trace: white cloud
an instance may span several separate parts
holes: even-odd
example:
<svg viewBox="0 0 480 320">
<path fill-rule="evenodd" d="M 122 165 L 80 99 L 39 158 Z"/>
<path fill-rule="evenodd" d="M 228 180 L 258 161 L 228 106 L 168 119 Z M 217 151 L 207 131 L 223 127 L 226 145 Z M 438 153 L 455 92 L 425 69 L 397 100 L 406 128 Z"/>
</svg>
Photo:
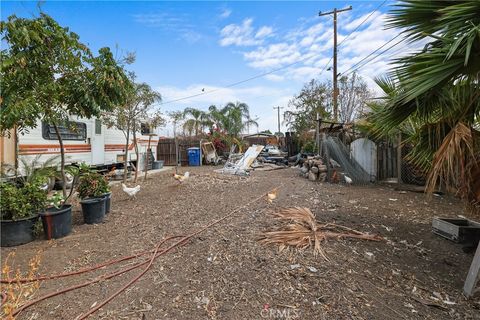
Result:
<svg viewBox="0 0 480 320">
<path fill-rule="evenodd" d="M 371 15 L 371 12 L 365 14 L 355 19 L 343 26 L 343 29 L 350 31 L 354 29 L 362 23 L 368 16 L 368 20 L 366 21 L 373 21 L 383 15 L 379 12 L 377 11 L 372 14 Z"/>
<path fill-rule="evenodd" d="M 285 77 L 280 75 L 273 74 L 269 74 L 265 76 L 265 78 L 271 81 L 276 82 L 280 82 L 285 80 Z"/>
<path fill-rule="evenodd" d="M 169 12 L 158 12 L 156 13 L 150 13 L 134 14 L 133 17 L 134 21 L 147 27 L 161 29 L 170 33 L 178 34 L 178 39 L 184 40 L 191 44 L 199 41 L 205 37 L 198 32 L 196 26 L 190 22 L 188 15 L 182 14 L 177 14 Z"/>
<path fill-rule="evenodd" d="M 277 43 L 269 45 L 268 47 L 259 47 L 258 49 L 248 52 L 244 53 L 244 56 L 247 61 L 249 61 L 249 65 L 255 68 L 272 68 L 281 66 L 285 64 L 289 64 L 299 59 L 301 55 L 298 51 L 296 46 L 292 44 L 290 45 L 286 43 Z"/>
<path fill-rule="evenodd" d="M 264 38 L 265 38 L 272 35 L 273 34 L 273 30 L 272 28 L 267 26 L 264 26 L 260 28 L 255 35 L 255 38 L 259 39 Z"/>
<path fill-rule="evenodd" d="M 250 46 L 259 45 L 263 43 L 265 39 L 273 35 L 273 29 L 267 26 L 263 26 L 256 31 L 254 27 L 252 26 L 253 22 L 253 18 L 248 18 L 243 20 L 243 21 L 240 25 L 236 24 L 230 24 L 226 26 L 221 30 L 220 35 L 221 35 L 220 44 L 222 46 L 227 46 L 231 45 L 240 46 Z"/>
<path fill-rule="evenodd" d="M 322 71 L 327 69 L 327 63 L 331 64 L 333 37 L 333 28 L 330 21 L 320 21 L 313 19 L 304 19 L 296 26 L 290 30 L 281 30 L 276 32 L 276 36 L 270 39 L 266 38 L 264 42 L 257 42 L 252 37 L 250 43 L 252 47 L 242 52 L 243 57 L 250 67 L 264 71 L 285 67 L 285 69 L 275 73 L 275 76 L 270 76 L 266 79 L 273 81 L 293 80 L 304 83 L 312 78 L 330 78 L 330 72 Z M 349 15 L 345 17 L 347 23 L 339 26 L 337 38 L 339 43 L 338 52 L 338 73 L 346 71 L 356 63 L 364 58 L 376 49 L 384 45 L 375 55 L 394 44 L 397 40 L 387 43 L 391 39 L 399 34 L 400 30 L 384 28 L 387 14 L 379 12 L 375 12 L 364 22 L 359 30 L 351 32 L 367 18 L 370 11 L 360 16 Z M 359 74 L 371 79 L 386 72 L 390 67 L 389 62 L 392 58 L 390 54 L 400 47 L 395 47 L 360 69 Z M 249 31 L 253 32 L 252 21 L 248 20 Z M 348 39 L 344 40 L 348 35 Z"/>
<path fill-rule="evenodd" d="M 224 8 L 219 16 L 220 18 L 225 19 L 229 17 L 231 14 L 232 12 L 233 11 L 227 8 Z"/>
<path fill-rule="evenodd" d="M 184 16 L 178 15 L 173 14 L 168 12 L 159 12 L 157 13 L 148 13 L 134 14 L 133 17 L 135 22 L 142 24 L 149 27 L 155 27 L 172 30 L 181 27 L 192 27 L 187 21 Z"/>
</svg>

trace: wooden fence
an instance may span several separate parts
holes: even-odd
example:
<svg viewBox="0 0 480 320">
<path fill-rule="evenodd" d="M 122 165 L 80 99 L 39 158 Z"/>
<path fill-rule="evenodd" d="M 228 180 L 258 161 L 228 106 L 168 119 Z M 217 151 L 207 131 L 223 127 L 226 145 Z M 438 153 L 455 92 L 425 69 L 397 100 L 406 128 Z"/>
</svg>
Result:
<svg viewBox="0 0 480 320">
<path fill-rule="evenodd" d="M 157 160 L 162 160 L 166 166 L 172 166 L 176 165 L 176 152 L 175 139 L 171 138 L 166 139 L 160 139 L 158 144 L 157 151 Z M 183 139 L 177 139 L 179 155 L 179 162 L 181 166 L 188 166 L 188 154 L 187 149 L 191 147 L 200 147 L 200 140 L 196 139 Z"/>
</svg>

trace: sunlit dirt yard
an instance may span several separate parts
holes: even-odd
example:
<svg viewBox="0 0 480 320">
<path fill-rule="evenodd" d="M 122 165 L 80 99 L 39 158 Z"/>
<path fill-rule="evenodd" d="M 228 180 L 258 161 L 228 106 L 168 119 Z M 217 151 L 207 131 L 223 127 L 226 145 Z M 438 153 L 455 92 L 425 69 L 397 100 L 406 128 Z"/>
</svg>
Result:
<svg viewBox="0 0 480 320">
<path fill-rule="evenodd" d="M 2 261 L 12 250 L 16 253 L 12 261 L 24 271 L 31 256 L 41 255 L 39 274 L 44 275 L 73 271 L 154 248 L 164 237 L 190 234 L 279 186 L 278 198 L 270 204 L 263 198 L 239 210 L 226 219 L 197 235 L 184 245 L 156 259 L 144 276 L 93 315 L 93 319 L 420 319 L 480 319 L 480 298 L 478 294 L 468 301 L 463 295 L 461 289 L 474 254 L 463 253 L 461 246 L 431 233 L 432 216 L 466 215 L 459 201 L 448 197 L 428 197 L 421 193 L 401 192 L 385 185 L 357 186 L 315 183 L 299 177 L 294 169 L 254 172 L 248 178 L 215 174 L 212 167 L 192 168 L 190 179 L 181 185 L 173 179 L 170 171 L 150 176 L 149 181 L 140 183 L 142 188 L 136 200 L 129 200 L 119 184 L 113 185 L 112 208 L 104 223 L 96 225 L 84 225 L 78 203 L 75 207 L 73 233 L 65 238 L 49 241 L 41 239 L 18 247 L 1 249 Z M 361 231 L 380 235 L 385 239 L 379 242 L 345 239 L 322 242 L 328 261 L 320 256 L 314 257 L 310 248 L 302 252 L 292 249 L 280 251 L 277 246 L 258 243 L 262 231 L 270 230 L 279 224 L 269 213 L 279 207 L 309 207 L 320 222 L 333 222 Z M 20 313 L 19 319 L 74 319 L 100 303 L 142 271 L 143 267 L 43 301 Z M 86 281 L 147 259 L 148 255 L 80 275 L 40 282 L 40 287 L 31 299 Z M 164 244 L 163 249 L 172 244 L 174 240 Z"/>
</svg>

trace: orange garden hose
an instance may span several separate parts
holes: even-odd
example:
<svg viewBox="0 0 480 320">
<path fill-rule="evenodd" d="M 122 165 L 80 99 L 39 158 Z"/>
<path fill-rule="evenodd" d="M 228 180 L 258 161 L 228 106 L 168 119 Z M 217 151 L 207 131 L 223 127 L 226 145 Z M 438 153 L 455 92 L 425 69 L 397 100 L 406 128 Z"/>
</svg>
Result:
<svg viewBox="0 0 480 320">
<path fill-rule="evenodd" d="M 77 275 L 92 271 L 114 264 L 124 261 L 130 260 L 148 254 L 154 250 L 150 250 L 142 252 L 136 254 L 104 262 L 100 264 L 75 271 L 45 276 L 40 276 L 32 278 L 12 279 L 1 279 L 0 283 L 24 283 L 40 281 L 55 279 L 70 276 Z M 160 242 L 160 245 L 167 241 L 176 238 L 183 237 L 185 236 L 172 236 L 164 239 Z"/>
<path fill-rule="evenodd" d="M 25 304 L 20 307 L 13 312 L 13 316 L 39 302 L 52 297 L 99 282 L 100 281 L 109 279 L 145 265 L 147 265 L 140 273 L 106 299 L 99 304 L 92 308 L 86 313 L 76 318 L 81 319 L 85 319 L 97 311 L 112 300 L 144 275 L 149 270 L 153 263 L 159 256 L 163 255 L 184 244 L 189 240 L 199 234 L 211 227 L 227 219 L 240 210 L 260 200 L 266 196 L 266 192 L 260 196 L 251 201 L 246 204 L 236 208 L 226 215 L 221 218 L 214 221 L 197 231 L 185 236 L 174 236 L 168 237 L 159 242 L 154 249 L 142 252 L 138 254 L 108 261 L 98 265 L 73 272 L 47 276 L 41 276 L 36 278 L 28 279 L 13 280 L 9 279 L 0 281 L 3 283 L 22 282 L 27 282 L 60 278 L 88 272 L 110 265 L 145 255 L 153 252 L 151 258 L 122 269 L 112 273 L 102 275 L 92 280 L 65 288 L 59 291 L 49 293 Z M 158 251 L 165 242 L 175 238 L 182 238 L 164 250 Z"/>
</svg>

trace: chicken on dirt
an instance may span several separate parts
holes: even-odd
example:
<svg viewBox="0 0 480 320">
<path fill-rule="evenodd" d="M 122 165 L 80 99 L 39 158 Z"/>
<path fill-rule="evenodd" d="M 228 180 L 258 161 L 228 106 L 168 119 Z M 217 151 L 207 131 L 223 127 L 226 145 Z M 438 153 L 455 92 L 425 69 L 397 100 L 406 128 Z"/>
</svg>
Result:
<svg viewBox="0 0 480 320">
<path fill-rule="evenodd" d="M 136 199 L 136 195 L 140 190 L 140 185 L 138 185 L 135 187 L 134 188 L 128 187 L 123 183 L 122 184 L 122 190 L 128 195 L 130 199 Z"/>
</svg>

